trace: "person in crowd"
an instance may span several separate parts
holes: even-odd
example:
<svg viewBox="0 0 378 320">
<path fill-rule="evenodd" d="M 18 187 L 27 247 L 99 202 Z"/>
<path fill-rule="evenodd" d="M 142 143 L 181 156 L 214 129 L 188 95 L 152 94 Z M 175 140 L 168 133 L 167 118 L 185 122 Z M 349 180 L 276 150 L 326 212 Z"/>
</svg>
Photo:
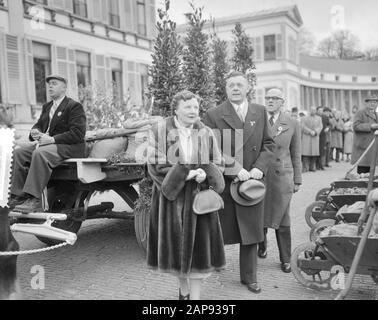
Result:
<svg viewBox="0 0 378 320">
<path fill-rule="evenodd" d="M 293 107 L 291 110 L 291 117 L 296 120 L 299 120 L 299 115 L 298 113 L 299 111 L 297 107 Z"/>
<path fill-rule="evenodd" d="M 267 254 L 267 231 L 270 227 L 275 230 L 281 265 L 281 270 L 286 273 L 290 273 L 291 247 L 290 210 L 290 204 L 293 193 L 298 192 L 302 181 L 301 151 L 301 133 L 300 122 L 285 115 L 282 111 L 285 100 L 281 90 L 275 88 L 268 91 L 266 97 L 266 106 L 274 140 L 276 144 L 273 160 L 266 177 L 267 192 L 264 203 L 264 216 L 265 234 L 264 241 L 259 244 L 258 254 L 260 258 L 266 258 Z"/>
<path fill-rule="evenodd" d="M 319 136 L 319 156 L 317 159 L 317 166 L 316 166 L 318 170 L 324 170 L 324 168 L 326 164 L 327 142 L 327 134 L 330 130 L 329 119 L 324 113 L 322 105 L 317 108 L 317 114 L 322 120 L 322 125 L 323 127 L 321 132 Z"/>
<path fill-rule="evenodd" d="M 332 112 L 330 108 L 326 107 L 323 111 L 322 123 L 326 125 L 328 128 L 328 130 L 324 130 L 325 134 L 325 158 L 324 167 L 330 167 L 331 148 L 330 149 L 331 137 L 331 116 Z M 323 121 L 323 117 L 325 118 Z"/>
<path fill-rule="evenodd" d="M 153 127 L 149 141 L 148 162 L 148 171 L 153 181 L 152 201 L 149 225 L 147 251 L 147 263 L 150 268 L 177 276 L 179 283 L 179 300 L 199 300 L 202 281 L 210 276 L 212 272 L 222 270 L 225 265 L 225 257 L 223 237 L 217 210 L 203 215 L 196 215 L 193 210 L 193 203 L 196 195 L 199 190 L 211 188 L 218 193 L 223 192 L 225 185 L 223 174 L 224 164 L 214 133 L 199 120 L 199 97 L 189 91 L 185 90 L 176 94 L 172 100 L 171 107 L 173 111 L 173 116 L 167 118 Z"/>
<path fill-rule="evenodd" d="M 343 149 L 343 134 L 344 124 L 342 118 L 342 114 L 340 110 L 338 110 L 334 109 L 332 113 L 333 113 L 333 117 L 331 120 L 331 153 L 332 157 L 335 161 L 336 162 L 340 162 L 340 159 L 342 155 Z"/>
<path fill-rule="evenodd" d="M 345 161 L 350 163 L 353 144 L 353 123 L 351 119 L 350 118 L 349 114 L 346 114 L 344 118 L 344 127 L 343 132 L 344 136 L 343 145 L 343 152 L 345 156 Z"/>
<path fill-rule="evenodd" d="M 59 75 L 50 75 L 46 80 L 49 94 L 52 100 L 44 105 L 38 122 L 33 126 L 29 137 L 30 143 L 24 144 L 14 152 L 10 207 L 18 211 L 27 213 L 43 211 L 41 197 L 43 190 L 47 185 L 54 168 L 58 166 L 65 160 L 71 158 L 84 158 L 85 152 L 86 116 L 82 105 L 78 102 L 66 96 L 67 86 L 67 80 L 63 77 Z"/>
<path fill-rule="evenodd" d="M 353 146 L 352 150 L 351 163 L 354 164 L 357 162 L 368 147 L 374 138 L 374 131 L 378 129 L 378 117 L 377 113 L 378 101 L 378 95 L 369 95 L 365 100 L 366 104 L 365 108 L 358 110 L 354 118 L 353 123 L 353 129 L 354 133 L 353 140 Z M 372 147 L 370 150 L 359 163 L 357 167 L 357 173 L 369 173 L 373 154 Z"/>
<path fill-rule="evenodd" d="M 248 290 L 254 293 L 260 293 L 261 289 L 257 280 L 257 252 L 258 244 L 264 240 L 264 219 L 263 200 L 256 203 L 250 202 L 246 206 L 241 204 L 232 195 L 231 188 L 251 179 L 261 180 L 265 177 L 272 158 L 275 147 L 266 111 L 264 106 L 247 102 L 247 94 L 252 89 L 245 74 L 234 70 L 226 78 L 226 88 L 228 99 L 222 104 L 207 111 L 204 120 L 205 124 L 214 129 L 220 130 L 221 141 L 217 144 L 222 146 L 223 155 L 226 160 L 226 169 L 225 174 L 226 188 L 222 195 L 226 208 L 221 212 L 220 217 L 225 245 L 240 244 L 240 279 L 242 284 L 246 285 Z M 236 177 L 239 183 L 234 184 Z"/>
<path fill-rule="evenodd" d="M 302 119 L 301 123 L 302 127 L 302 152 L 303 160 L 304 172 L 310 171 L 315 172 L 316 170 L 316 158 L 320 156 L 319 149 L 319 136 L 322 129 L 322 120 L 316 113 L 316 107 L 310 107 L 310 114 Z"/>
</svg>

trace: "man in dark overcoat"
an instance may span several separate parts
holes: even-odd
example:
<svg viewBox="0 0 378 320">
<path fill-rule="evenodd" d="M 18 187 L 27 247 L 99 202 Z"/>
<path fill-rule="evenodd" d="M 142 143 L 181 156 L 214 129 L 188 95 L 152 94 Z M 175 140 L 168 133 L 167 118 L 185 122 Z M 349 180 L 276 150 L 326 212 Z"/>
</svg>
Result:
<svg viewBox="0 0 378 320">
<path fill-rule="evenodd" d="M 275 230 L 281 265 L 281 270 L 286 273 L 292 272 L 290 264 L 291 256 L 290 204 L 293 194 L 298 191 L 302 182 L 301 143 L 301 130 L 300 123 L 287 115 L 283 112 L 284 98 L 282 91 L 276 88 L 267 91 L 266 100 L 266 106 L 274 140 L 276 144 L 276 149 L 266 177 L 266 185 L 267 189 L 264 206 L 265 234 L 264 242 L 260 243 L 258 252 L 259 258 L 265 258 L 267 255 L 267 240 L 266 235 L 268 227 Z"/>
<path fill-rule="evenodd" d="M 374 138 L 374 130 L 378 130 L 378 116 L 377 112 L 378 102 L 378 96 L 374 95 L 370 95 L 364 100 L 367 104 L 365 108 L 359 110 L 356 114 L 353 121 L 353 129 L 354 133 L 352 154 L 351 161 L 352 165 L 356 163 L 368 147 Z M 369 152 L 364 157 L 360 162 L 357 168 L 358 173 L 370 173 L 370 167 L 373 155 L 372 147 Z"/>
<path fill-rule="evenodd" d="M 41 195 L 51 176 L 53 169 L 58 166 L 65 160 L 71 158 L 84 158 L 85 152 L 86 116 L 82 105 L 66 96 L 67 82 L 65 78 L 58 75 L 52 75 L 47 78 L 48 89 L 51 101 L 42 106 L 42 112 L 38 121 L 32 128 L 29 138 L 30 142 L 23 145 L 14 152 L 13 170 L 10 207 L 15 210 L 27 213 L 43 211 L 41 200 Z"/>
<path fill-rule="evenodd" d="M 240 275 L 241 281 L 251 292 L 260 293 L 261 289 L 257 282 L 257 246 L 264 238 L 264 227 L 263 202 L 251 207 L 245 207 L 236 203 L 230 195 L 230 185 L 237 178 L 241 181 L 252 179 L 260 180 L 265 177 L 275 148 L 275 144 L 272 138 L 266 111 L 264 106 L 247 102 L 247 94 L 250 89 L 249 83 L 245 75 L 239 72 L 232 72 L 227 77 L 226 88 L 228 100 L 222 104 L 209 110 L 204 117 L 204 123 L 213 129 L 219 140 L 218 144 L 221 148 L 226 162 L 225 176 L 226 188 L 222 195 L 226 207 L 220 214 L 221 223 L 225 244 L 240 244 Z"/>
</svg>

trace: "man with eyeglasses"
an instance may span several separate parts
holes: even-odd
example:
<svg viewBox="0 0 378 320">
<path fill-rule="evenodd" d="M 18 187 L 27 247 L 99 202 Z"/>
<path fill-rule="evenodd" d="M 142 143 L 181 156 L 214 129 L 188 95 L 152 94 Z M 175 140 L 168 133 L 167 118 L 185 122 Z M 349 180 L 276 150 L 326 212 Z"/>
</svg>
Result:
<svg viewBox="0 0 378 320">
<path fill-rule="evenodd" d="M 299 121 L 296 120 L 285 114 L 283 109 L 285 100 L 282 91 L 274 87 L 266 93 L 266 107 L 273 138 L 276 144 L 276 147 L 270 167 L 266 176 L 266 183 L 267 191 L 264 204 L 264 216 L 265 236 L 264 241 L 259 244 L 258 255 L 261 258 L 267 258 L 267 231 L 269 227 L 275 230 L 281 265 L 281 270 L 285 273 L 291 273 L 291 267 L 290 263 L 291 255 L 291 240 L 290 217 L 289 213 L 291 199 L 293 194 L 299 191 L 302 180 L 301 147 L 301 130 Z"/>
</svg>

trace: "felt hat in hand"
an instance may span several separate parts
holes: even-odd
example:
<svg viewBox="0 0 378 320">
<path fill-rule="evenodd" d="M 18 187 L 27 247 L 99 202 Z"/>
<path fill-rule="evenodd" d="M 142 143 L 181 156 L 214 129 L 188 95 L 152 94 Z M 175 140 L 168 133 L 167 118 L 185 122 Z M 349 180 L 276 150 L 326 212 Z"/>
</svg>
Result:
<svg viewBox="0 0 378 320">
<path fill-rule="evenodd" d="M 231 183 L 230 190 L 231 195 L 234 201 L 238 204 L 242 206 L 246 206 L 247 207 L 256 205 L 263 201 L 266 193 L 266 188 L 264 183 L 258 180 L 251 179 L 244 182 L 235 182 Z"/>
</svg>

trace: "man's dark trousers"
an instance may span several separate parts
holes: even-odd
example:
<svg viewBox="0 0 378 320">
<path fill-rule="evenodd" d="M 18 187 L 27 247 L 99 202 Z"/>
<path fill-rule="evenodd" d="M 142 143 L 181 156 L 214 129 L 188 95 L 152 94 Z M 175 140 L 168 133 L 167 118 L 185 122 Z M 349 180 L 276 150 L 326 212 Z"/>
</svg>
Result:
<svg viewBox="0 0 378 320">
<path fill-rule="evenodd" d="M 26 193 L 40 199 L 44 188 L 46 187 L 51 176 L 53 169 L 61 164 L 65 160 L 58 154 L 57 145 L 53 144 L 36 148 L 37 144 L 31 143 L 27 143 L 21 147 L 15 150 L 14 155 L 11 194 L 18 196 L 22 196 Z"/>
</svg>

